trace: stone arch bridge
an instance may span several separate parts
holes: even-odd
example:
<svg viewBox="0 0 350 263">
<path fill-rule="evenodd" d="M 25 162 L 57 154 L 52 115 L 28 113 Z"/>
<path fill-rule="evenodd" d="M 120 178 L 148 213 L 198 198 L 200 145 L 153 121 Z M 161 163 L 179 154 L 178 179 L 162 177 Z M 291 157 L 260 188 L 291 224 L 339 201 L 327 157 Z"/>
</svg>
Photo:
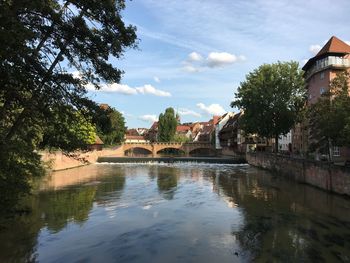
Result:
<svg viewBox="0 0 350 263">
<path fill-rule="evenodd" d="M 157 157 L 160 151 L 164 150 L 165 149 L 175 149 L 183 151 L 185 154 L 185 156 L 190 156 L 191 153 L 197 150 L 204 149 L 209 150 L 212 154 L 216 154 L 216 151 L 214 146 L 209 143 L 186 143 L 166 142 L 158 142 L 154 143 L 123 143 L 120 147 L 118 152 L 124 156 L 125 156 L 125 152 L 131 149 L 140 148 L 148 151 L 152 153 L 152 157 Z"/>
</svg>

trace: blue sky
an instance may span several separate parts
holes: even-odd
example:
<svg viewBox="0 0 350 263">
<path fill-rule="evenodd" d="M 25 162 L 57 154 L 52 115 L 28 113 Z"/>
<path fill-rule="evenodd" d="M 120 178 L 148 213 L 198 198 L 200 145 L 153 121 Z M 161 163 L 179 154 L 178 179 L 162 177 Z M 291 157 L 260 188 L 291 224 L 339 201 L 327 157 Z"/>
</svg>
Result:
<svg viewBox="0 0 350 263">
<path fill-rule="evenodd" d="M 123 13 L 125 23 L 137 26 L 137 34 L 140 41 L 138 49 L 126 51 L 122 60 L 112 60 L 113 64 L 125 72 L 121 83 L 109 85 L 99 91 L 89 91 L 89 96 L 97 102 L 107 103 L 123 113 L 128 127 L 149 127 L 161 112 L 171 105 L 180 113 L 182 122 L 208 120 L 214 114 L 221 114 L 226 111 L 232 111 L 230 104 L 240 82 L 244 80 L 246 74 L 263 63 L 294 60 L 302 64 L 316 53 L 333 34 L 345 41 L 350 41 L 349 16 L 350 0 L 314 0 L 304 1 L 273 0 L 188 0 L 184 1 L 168 0 L 135 0 L 126 2 L 126 8 Z"/>
</svg>

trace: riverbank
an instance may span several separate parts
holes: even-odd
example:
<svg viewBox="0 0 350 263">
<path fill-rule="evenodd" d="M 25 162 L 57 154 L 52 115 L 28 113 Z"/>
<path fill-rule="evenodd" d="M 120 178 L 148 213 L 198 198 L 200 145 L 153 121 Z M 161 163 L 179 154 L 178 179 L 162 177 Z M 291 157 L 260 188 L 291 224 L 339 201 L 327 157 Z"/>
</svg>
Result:
<svg viewBox="0 0 350 263">
<path fill-rule="evenodd" d="M 257 167 L 273 171 L 290 178 L 298 182 L 305 183 L 330 192 L 350 196 L 350 168 L 327 163 L 320 162 L 281 156 L 267 153 L 246 153 L 246 159 L 249 164 Z"/>
<path fill-rule="evenodd" d="M 47 151 L 41 152 L 41 158 L 42 162 L 46 164 L 51 171 L 56 171 L 74 168 L 94 163 L 96 163 L 99 157 L 106 156 L 120 156 L 119 147 L 114 147 L 112 148 L 105 148 L 100 151 L 76 152 L 71 155 L 73 156 L 68 156 L 60 151 L 50 152 Z"/>
<path fill-rule="evenodd" d="M 233 158 L 209 157 L 153 157 L 155 158 L 147 157 L 99 157 L 96 162 L 103 163 L 137 163 L 160 162 L 167 163 L 188 162 L 207 163 L 226 164 L 239 164 L 246 163 L 244 159 Z"/>
</svg>

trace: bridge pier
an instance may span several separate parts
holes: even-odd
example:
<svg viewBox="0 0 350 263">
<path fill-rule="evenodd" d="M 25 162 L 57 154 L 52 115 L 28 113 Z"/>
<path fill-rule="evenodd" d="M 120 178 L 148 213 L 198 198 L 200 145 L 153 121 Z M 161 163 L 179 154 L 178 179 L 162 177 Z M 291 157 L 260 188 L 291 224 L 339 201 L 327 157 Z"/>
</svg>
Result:
<svg viewBox="0 0 350 263">
<path fill-rule="evenodd" d="M 152 145 L 152 156 L 153 158 L 157 157 L 157 149 L 153 143 Z"/>
</svg>

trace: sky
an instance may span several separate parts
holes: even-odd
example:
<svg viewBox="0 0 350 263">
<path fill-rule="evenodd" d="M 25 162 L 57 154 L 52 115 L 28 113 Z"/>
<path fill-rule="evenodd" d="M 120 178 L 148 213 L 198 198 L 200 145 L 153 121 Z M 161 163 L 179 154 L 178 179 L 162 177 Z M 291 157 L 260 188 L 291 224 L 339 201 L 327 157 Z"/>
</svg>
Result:
<svg viewBox="0 0 350 263">
<path fill-rule="evenodd" d="M 184 1 L 168 0 L 134 0 L 126 2 L 126 9 L 122 12 L 124 23 L 136 26 L 139 42 L 138 49 L 127 49 L 122 59 L 111 59 L 112 64 L 125 71 L 121 83 L 108 85 L 98 91 L 89 90 L 89 97 L 100 103 L 106 103 L 122 112 L 129 128 L 143 127 L 148 128 L 167 107 L 173 107 L 180 115 L 182 122 L 209 120 L 214 115 L 221 115 L 228 111 L 238 111 L 229 106 L 238 87 L 248 73 L 262 64 L 293 60 L 299 62 L 301 67 L 310 57 L 311 59 L 333 34 L 344 41 L 350 41 L 349 13 L 350 7 L 350 0 L 293 0 L 188 0 Z"/>
</svg>

